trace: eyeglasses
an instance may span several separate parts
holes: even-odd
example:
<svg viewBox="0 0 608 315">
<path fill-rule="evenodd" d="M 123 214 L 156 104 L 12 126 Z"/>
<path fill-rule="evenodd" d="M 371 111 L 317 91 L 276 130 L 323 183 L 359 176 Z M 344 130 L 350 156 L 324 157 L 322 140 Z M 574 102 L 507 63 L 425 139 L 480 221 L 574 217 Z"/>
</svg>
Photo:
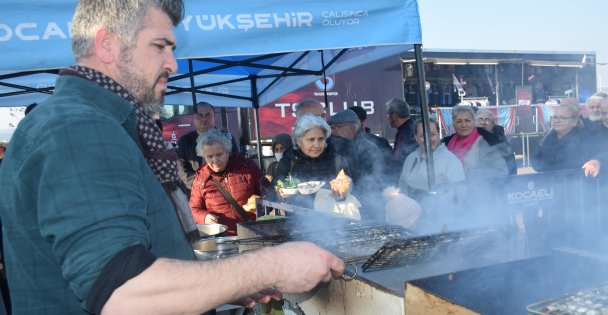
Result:
<svg viewBox="0 0 608 315">
<path fill-rule="evenodd" d="M 555 121 L 564 121 L 566 120 L 575 118 L 576 117 L 568 116 L 551 116 L 550 118 Z"/>
<path fill-rule="evenodd" d="M 476 121 L 481 123 L 482 122 L 489 123 L 493 122 L 493 119 L 489 118 L 477 118 Z"/>
</svg>

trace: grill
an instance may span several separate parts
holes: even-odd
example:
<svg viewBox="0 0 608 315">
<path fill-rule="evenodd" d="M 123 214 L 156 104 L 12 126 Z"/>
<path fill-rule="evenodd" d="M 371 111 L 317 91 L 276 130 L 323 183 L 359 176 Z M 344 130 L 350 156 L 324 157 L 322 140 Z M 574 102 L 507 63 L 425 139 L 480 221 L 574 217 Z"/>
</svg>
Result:
<svg viewBox="0 0 608 315">
<path fill-rule="evenodd" d="M 333 226 L 333 229 L 316 229 L 314 223 L 300 224 L 288 219 L 280 219 L 269 221 L 262 221 L 247 223 L 247 228 L 253 233 L 245 233 L 241 227 L 238 235 L 243 238 L 235 241 L 240 245 L 246 246 L 246 249 L 252 249 L 262 246 L 266 246 L 289 241 L 310 241 L 326 249 L 348 263 L 365 261 L 383 246 L 387 242 L 414 236 L 412 232 L 400 226 L 388 226 L 366 221 L 346 221 L 342 219 L 325 217 L 323 226 Z M 332 221 L 328 225 L 327 220 Z"/>
<path fill-rule="evenodd" d="M 406 304 L 420 304 L 421 297 L 433 296 L 435 300 L 449 302 L 474 314 L 523 314 L 529 312 L 540 314 L 598 314 L 589 306 L 585 306 L 585 312 L 580 313 L 583 304 L 595 305 L 607 296 L 598 291 L 594 293 L 595 299 L 588 295 L 579 301 L 582 292 L 595 291 L 583 289 L 588 287 L 607 288 L 604 284 L 608 283 L 608 263 L 591 255 L 579 255 L 574 252 L 556 249 L 551 254 L 466 270 L 410 281 L 405 291 Z M 568 300 L 569 296 L 580 302 L 575 304 L 570 303 L 565 307 L 577 309 L 574 311 L 561 312 L 556 309 L 554 313 L 546 311 L 556 305 Z M 427 311 L 438 303 L 429 301 L 426 307 L 421 309 Z M 425 293 L 413 296 L 417 291 Z M 565 296 L 569 292 L 577 292 Z"/>
<path fill-rule="evenodd" d="M 470 231 L 461 231 L 414 237 L 403 239 L 390 240 L 368 259 L 362 266 L 363 272 L 412 264 L 420 264 L 451 255 L 463 255 L 484 250 L 501 242 L 510 241 L 513 229 L 508 228 L 488 228 Z"/>
<path fill-rule="evenodd" d="M 608 314 L 608 284 L 593 288 L 580 291 L 558 298 L 548 300 L 533 304 L 527 307 L 528 311 L 533 314 L 553 315 L 574 314 L 599 315 Z"/>
</svg>

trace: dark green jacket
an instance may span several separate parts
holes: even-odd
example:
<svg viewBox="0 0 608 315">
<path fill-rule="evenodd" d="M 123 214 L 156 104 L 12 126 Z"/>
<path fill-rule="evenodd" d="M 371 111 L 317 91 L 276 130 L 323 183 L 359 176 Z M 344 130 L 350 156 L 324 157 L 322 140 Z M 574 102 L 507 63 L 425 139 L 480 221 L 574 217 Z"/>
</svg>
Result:
<svg viewBox="0 0 608 315">
<path fill-rule="evenodd" d="M 62 76 L 57 81 L 54 95 L 21 121 L 13 136 L 0 171 L 0 214 L 2 219 L 6 268 L 12 302 L 13 314 L 86 314 L 82 301 L 86 300 L 95 280 L 106 263 L 120 251 L 132 245 L 142 244 L 158 257 L 194 259 L 192 250 L 185 237 L 172 204 L 144 158 L 138 143 L 133 106 L 122 98 L 90 81 L 73 76 Z"/>
</svg>

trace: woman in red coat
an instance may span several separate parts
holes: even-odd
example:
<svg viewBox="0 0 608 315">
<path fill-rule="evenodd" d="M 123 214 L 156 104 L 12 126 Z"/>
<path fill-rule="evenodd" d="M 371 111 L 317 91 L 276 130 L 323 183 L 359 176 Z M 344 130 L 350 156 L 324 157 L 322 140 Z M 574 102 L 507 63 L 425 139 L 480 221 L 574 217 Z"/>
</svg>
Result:
<svg viewBox="0 0 608 315">
<path fill-rule="evenodd" d="M 219 130 L 212 129 L 200 135 L 197 141 L 197 153 L 204 158 L 205 164 L 198 169 L 193 183 L 190 204 L 196 224 L 207 224 L 218 223 L 226 225 L 228 229 L 224 235 L 236 235 L 236 224 L 246 220 L 222 194 L 213 179 L 217 181 L 232 197 L 240 206 L 246 205 L 249 198 L 253 195 L 262 195 L 262 190 L 267 187 L 268 182 L 262 175 L 261 171 L 254 161 L 245 158 L 239 154 L 230 154 L 232 147 L 231 140 Z M 255 212 L 247 212 L 246 214 L 251 220 L 255 219 Z"/>
</svg>

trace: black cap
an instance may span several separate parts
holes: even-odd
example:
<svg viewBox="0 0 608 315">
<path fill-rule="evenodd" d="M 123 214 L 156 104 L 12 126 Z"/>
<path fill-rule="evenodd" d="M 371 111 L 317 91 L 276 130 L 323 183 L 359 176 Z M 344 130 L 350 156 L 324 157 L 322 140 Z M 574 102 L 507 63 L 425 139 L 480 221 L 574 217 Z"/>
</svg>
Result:
<svg viewBox="0 0 608 315">
<path fill-rule="evenodd" d="M 358 119 L 362 121 L 367 119 L 367 114 L 366 110 L 361 107 L 357 106 L 353 106 L 348 108 L 348 109 L 352 110 L 357 115 Z"/>
</svg>

